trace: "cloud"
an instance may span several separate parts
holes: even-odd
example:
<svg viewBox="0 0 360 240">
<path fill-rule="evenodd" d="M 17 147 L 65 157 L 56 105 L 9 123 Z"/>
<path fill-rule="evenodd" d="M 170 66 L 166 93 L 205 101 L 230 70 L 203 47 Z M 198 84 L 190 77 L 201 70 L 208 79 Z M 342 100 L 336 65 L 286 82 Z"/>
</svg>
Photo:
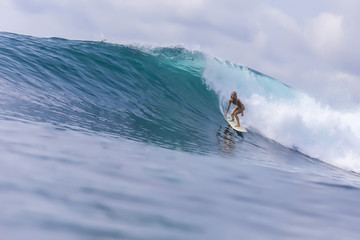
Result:
<svg viewBox="0 0 360 240">
<path fill-rule="evenodd" d="M 336 15 L 329 13 L 323 13 L 311 20 L 305 27 L 305 38 L 311 48 L 315 51 L 322 55 L 333 54 L 340 50 L 342 45 L 344 44 L 343 39 L 344 32 L 343 29 L 343 17 L 340 15 Z"/>
</svg>

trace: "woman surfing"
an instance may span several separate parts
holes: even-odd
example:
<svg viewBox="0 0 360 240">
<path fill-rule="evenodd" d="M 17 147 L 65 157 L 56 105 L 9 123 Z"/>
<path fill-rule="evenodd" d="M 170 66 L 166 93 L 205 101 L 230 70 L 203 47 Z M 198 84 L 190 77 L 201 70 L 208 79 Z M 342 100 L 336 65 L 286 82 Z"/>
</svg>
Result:
<svg viewBox="0 0 360 240">
<path fill-rule="evenodd" d="M 242 117 L 243 115 L 244 117 L 244 113 L 245 107 L 242 102 L 241 102 L 239 98 L 237 98 L 237 94 L 234 90 L 231 94 L 231 96 L 228 105 L 225 115 L 225 119 L 227 116 L 227 114 L 229 110 L 231 103 L 232 103 L 237 106 L 235 108 L 231 113 L 231 118 L 233 119 L 229 121 L 234 121 L 234 115 L 237 121 L 237 125 L 236 123 L 235 127 L 240 127 L 240 124 L 239 117 L 237 116 L 240 112 Z"/>
</svg>

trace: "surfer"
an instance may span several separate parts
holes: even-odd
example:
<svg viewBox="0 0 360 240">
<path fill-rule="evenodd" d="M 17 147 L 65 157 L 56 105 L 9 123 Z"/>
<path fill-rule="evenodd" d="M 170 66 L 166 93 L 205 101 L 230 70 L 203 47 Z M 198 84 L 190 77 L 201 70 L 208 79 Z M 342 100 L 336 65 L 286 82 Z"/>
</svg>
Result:
<svg viewBox="0 0 360 240">
<path fill-rule="evenodd" d="M 232 120 L 230 121 L 234 121 L 234 115 L 238 123 L 234 126 L 236 127 L 240 127 L 240 124 L 239 117 L 237 116 L 240 112 L 242 117 L 243 115 L 244 117 L 244 113 L 245 107 L 242 102 L 241 102 L 239 98 L 237 98 L 237 94 L 234 90 L 231 94 L 231 96 L 228 105 L 225 115 L 225 119 L 227 116 L 227 114 L 229 110 L 231 103 L 232 103 L 237 106 L 235 108 L 232 112 L 231 115 Z"/>
</svg>

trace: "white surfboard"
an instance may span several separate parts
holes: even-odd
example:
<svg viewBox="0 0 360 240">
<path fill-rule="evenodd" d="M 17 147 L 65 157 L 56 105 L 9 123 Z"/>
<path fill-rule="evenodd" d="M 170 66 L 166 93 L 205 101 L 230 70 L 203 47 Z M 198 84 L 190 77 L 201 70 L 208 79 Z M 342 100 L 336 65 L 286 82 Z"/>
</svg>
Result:
<svg viewBox="0 0 360 240">
<path fill-rule="evenodd" d="M 236 123 L 237 124 L 236 120 L 232 121 L 230 117 L 229 119 L 226 119 L 227 121 L 233 129 L 239 132 L 247 132 L 247 130 L 241 126 L 239 127 L 235 127 Z"/>
</svg>

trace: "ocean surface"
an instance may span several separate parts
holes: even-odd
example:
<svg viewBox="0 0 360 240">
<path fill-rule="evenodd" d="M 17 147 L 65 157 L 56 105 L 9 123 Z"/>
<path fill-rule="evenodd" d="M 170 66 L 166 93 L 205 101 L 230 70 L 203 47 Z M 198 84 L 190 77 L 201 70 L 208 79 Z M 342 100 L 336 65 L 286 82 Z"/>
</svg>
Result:
<svg viewBox="0 0 360 240">
<path fill-rule="evenodd" d="M 196 51 L 191 51 L 179 46 L 167 47 L 124 45 L 99 42 L 33 37 L 1 32 L 0 39 L 0 239 L 12 240 L 33 239 L 132 239 L 136 240 L 215 239 L 360 239 L 360 108 L 339 110 L 255 70 Z M 224 113 L 230 93 L 235 90 L 245 106 L 245 116 L 241 118 L 241 124 L 248 129 L 248 133 L 240 134 L 233 131 L 224 119 Z"/>
</svg>

